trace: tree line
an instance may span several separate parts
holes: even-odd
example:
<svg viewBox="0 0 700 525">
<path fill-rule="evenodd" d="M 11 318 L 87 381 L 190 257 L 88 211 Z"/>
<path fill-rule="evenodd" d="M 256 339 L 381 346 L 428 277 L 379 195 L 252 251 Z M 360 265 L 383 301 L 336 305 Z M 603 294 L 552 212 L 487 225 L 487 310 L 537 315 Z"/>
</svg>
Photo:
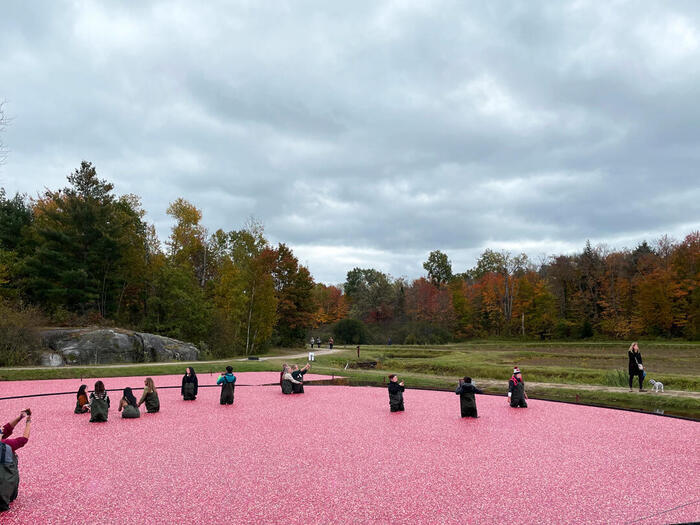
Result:
<svg viewBox="0 0 700 525">
<path fill-rule="evenodd" d="M 696 340 L 700 338 L 700 232 L 695 231 L 677 243 L 665 235 L 652 246 L 645 241 L 632 250 L 610 250 L 603 246 L 593 247 L 588 241 L 580 254 L 553 256 L 537 265 L 525 255 L 485 250 L 472 269 L 454 274 L 448 256 L 439 250 L 431 252 L 423 265 L 428 277 L 413 280 L 395 279 L 377 270 L 356 268 L 348 272 L 344 286 L 350 317 L 372 325 L 383 325 L 396 342 L 432 343 L 475 338 L 514 336 L 539 339 L 581 339 L 597 336 L 628 339 L 643 336 Z M 360 339 L 368 337 L 359 326 L 353 326 Z"/>
<path fill-rule="evenodd" d="M 255 353 L 270 345 L 294 345 L 303 340 L 307 331 L 322 315 L 316 311 L 315 295 L 325 293 L 324 288 L 315 284 L 307 268 L 300 264 L 290 248 L 284 244 L 270 245 L 260 224 L 251 221 L 239 230 L 208 232 L 201 223 L 202 212 L 184 199 L 178 199 L 166 209 L 175 222 L 170 235 L 162 247 L 152 224 L 147 223 L 139 198 L 133 195 L 115 195 L 113 185 L 98 177 L 95 166 L 84 161 L 68 178 L 68 186 L 55 191 L 49 189 L 33 200 L 19 194 L 11 198 L 0 189 L 0 294 L 5 308 L 24 309 L 28 304 L 40 309 L 50 323 L 69 325 L 107 322 L 193 342 L 208 350 L 213 357 Z"/>
<path fill-rule="evenodd" d="M 472 269 L 454 274 L 447 254 L 434 250 L 424 264 L 427 276 L 410 281 L 368 267 L 349 270 L 345 282 L 335 287 L 317 283 L 284 242 L 273 247 L 265 237 L 262 225 L 252 220 L 237 230 L 208 232 L 202 224 L 202 211 L 181 197 L 170 204 L 166 212 L 175 221 L 168 239 L 162 245 L 152 224 L 147 223 L 140 199 L 134 195 L 116 195 L 112 184 L 99 178 L 93 164 L 86 162 L 68 176 L 67 187 L 46 191 L 32 199 L 19 194 L 11 197 L 0 189 L 0 317 L 17 320 L 24 314 L 51 324 L 78 325 L 106 323 L 169 336 L 196 343 L 213 357 L 255 353 L 271 346 L 299 346 L 311 332 L 337 335 L 338 342 L 436 343 L 488 336 L 516 336 L 532 338 L 582 338 L 597 335 L 618 338 L 645 336 L 699 338 L 700 232 L 692 233 L 679 243 L 665 237 L 651 246 L 645 242 L 633 249 L 613 251 L 587 244 L 580 254 L 554 256 L 536 265 L 527 256 L 486 250 Z"/>
</svg>

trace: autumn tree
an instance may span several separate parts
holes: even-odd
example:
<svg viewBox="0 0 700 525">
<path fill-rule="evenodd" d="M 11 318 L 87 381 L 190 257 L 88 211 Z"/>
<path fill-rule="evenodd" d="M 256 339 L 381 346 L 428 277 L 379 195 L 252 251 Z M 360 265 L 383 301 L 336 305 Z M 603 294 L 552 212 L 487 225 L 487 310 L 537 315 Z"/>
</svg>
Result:
<svg viewBox="0 0 700 525">
<path fill-rule="evenodd" d="M 316 283 L 313 290 L 313 299 L 315 307 L 313 328 L 317 327 L 321 325 L 331 324 L 346 317 L 348 313 L 348 304 L 345 296 L 340 288 L 332 285 L 328 286 L 321 283 Z"/>
<path fill-rule="evenodd" d="M 276 330 L 279 344 L 287 346 L 303 343 L 307 328 L 313 327 L 315 305 L 313 299 L 314 282 L 307 267 L 300 265 L 298 261 L 289 247 L 282 243 L 273 251 L 274 263 L 272 271 L 277 307 L 276 315 L 277 319 Z"/>
<path fill-rule="evenodd" d="M 201 210 L 182 198 L 178 199 L 170 204 L 166 213 L 175 219 L 175 223 L 168 241 L 169 256 L 172 262 L 179 265 L 189 265 L 201 287 L 204 287 L 208 274 L 207 248 L 206 241 L 207 231 L 200 223 L 202 216 Z"/>
<path fill-rule="evenodd" d="M 392 285 L 389 276 L 375 269 L 365 269 L 355 268 L 348 272 L 344 286 L 344 291 L 350 303 L 350 315 L 354 318 L 365 321 L 372 322 L 386 321 L 392 318 L 396 295 L 396 290 Z"/>
<path fill-rule="evenodd" d="M 526 268 L 529 262 L 526 254 L 514 256 L 507 252 L 497 252 L 487 249 L 482 254 L 477 263 L 476 267 L 470 271 L 470 276 L 478 280 L 489 274 L 501 275 L 501 279 L 490 279 L 492 285 L 485 295 L 488 304 L 493 304 L 494 293 L 498 296 L 502 313 L 504 327 L 508 332 L 513 315 L 513 305 L 518 293 L 518 277 Z"/>
</svg>

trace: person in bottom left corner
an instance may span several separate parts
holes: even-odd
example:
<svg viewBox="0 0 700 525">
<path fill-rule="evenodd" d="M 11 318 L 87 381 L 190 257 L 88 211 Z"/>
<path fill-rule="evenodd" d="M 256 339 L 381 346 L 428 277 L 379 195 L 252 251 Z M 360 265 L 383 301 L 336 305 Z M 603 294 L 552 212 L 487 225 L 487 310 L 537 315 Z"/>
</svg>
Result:
<svg viewBox="0 0 700 525">
<path fill-rule="evenodd" d="M 19 476 L 17 456 L 16 451 L 27 443 L 30 435 L 31 421 L 31 409 L 26 409 L 21 412 L 19 416 L 12 421 L 5 424 L 2 429 L 2 437 L 0 440 L 0 512 L 9 510 L 9 504 L 17 498 L 19 483 Z M 25 424 L 23 436 L 15 438 L 10 438 L 11 434 L 21 419 L 25 419 Z"/>
</svg>

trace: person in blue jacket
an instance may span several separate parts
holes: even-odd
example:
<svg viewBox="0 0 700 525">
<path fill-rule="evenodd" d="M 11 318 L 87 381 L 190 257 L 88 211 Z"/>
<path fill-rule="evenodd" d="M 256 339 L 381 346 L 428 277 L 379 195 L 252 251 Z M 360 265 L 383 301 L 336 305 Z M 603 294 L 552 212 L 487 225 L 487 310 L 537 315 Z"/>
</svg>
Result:
<svg viewBox="0 0 700 525">
<path fill-rule="evenodd" d="M 223 405 L 231 405 L 234 401 L 234 393 L 236 377 L 233 373 L 233 368 L 230 366 L 226 366 L 226 373 L 219 376 L 216 384 L 221 385 L 220 404 Z"/>
</svg>

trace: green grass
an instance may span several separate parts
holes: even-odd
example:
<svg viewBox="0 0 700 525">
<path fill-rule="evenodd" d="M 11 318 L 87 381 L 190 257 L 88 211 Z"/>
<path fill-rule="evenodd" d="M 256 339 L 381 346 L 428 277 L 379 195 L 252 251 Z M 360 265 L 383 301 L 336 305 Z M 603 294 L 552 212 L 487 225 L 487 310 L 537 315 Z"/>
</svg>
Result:
<svg viewBox="0 0 700 525">
<path fill-rule="evenodd" d="M 337 354 L 317 355 L 312 371 L 316 373 L 348 377 L 351 385 L 385 385 L 388 373 L 400 373 L 409 387 L 449 390 L 454 388 L 457 378 L 468 374 L 483 384 L 494 382 L 485 389 L 487 393 L 504 394 L 514 364 L 522 368 L 530 397 L 669 413 L 700 418 L 700 401 L 697 397 L 647 394 L 576 388 L 580 385 L 627 387 L 627 343 L 599 341 L 579 343 L 496 341 L 489 340 L 436 346 L 409 346 L 403 345 L 362 347 L 360 361 L 377 361 L 377 369 L 345 368 L 347 363 L 353 367 L 358 360 L 354 348 L 347 347 Z M 663 382 L 666 389 L 693 392 L 700 392 L 700 343 L 657 341 L 639 342 L 648 376 Z M 158 375 L 182 373 L 188 363 L 144 364 L 120 368 L 86 367 L 48 368 L 36 370 L 0 369 L 0 380 L 18 380 Z M 231 363 L 236 372 L 257 371 L 279 371 L 283 361 L 301 363 L 306 360 L 284 357 L 302 349 L 281 349 L 280 358 L 267 361 L 242 361 L 224 360 L 192 363 L 199 375 L 215 374 Z M 532 383 L 558 383 L 559 387 L 537 386 Z"/>
</svg>

